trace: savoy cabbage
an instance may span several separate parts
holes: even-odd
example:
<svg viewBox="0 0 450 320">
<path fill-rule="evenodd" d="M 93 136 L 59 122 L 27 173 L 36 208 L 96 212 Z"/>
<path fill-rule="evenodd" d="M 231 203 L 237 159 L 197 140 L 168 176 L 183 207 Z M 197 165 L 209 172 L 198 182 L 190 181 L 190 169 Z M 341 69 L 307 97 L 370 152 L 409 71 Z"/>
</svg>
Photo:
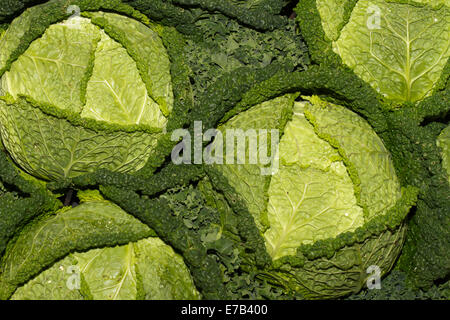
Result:
<svg viewBox="0 0 450 320">
<path fill-rule="evenodd" d="M 57 300 L 90 299 L 102 300 L 159 299 L 198 299 L 199 295 L 193 284 L 191 277 L 181 257 L 174 252 L 172 248 L 155 236 L 154 232 L 134 218 L 128 215 L 116 205 L 104 200 L 101 196 L 84 191 L 81 204 L 72 209 L 65 208 L 26 227 L 10 249 L 4 260 L 4 269 L 0 278 L 0 294 L 3 299 L 8 297 L 14 292 L 11 298 L 20 300 L 53 299 Z M 86 251 L 92 240 L 105 247 Z M 119 236 L 122 240 L 110 238 L 114 234 L 119 234 L 126 230 L 129 237 Z M 127 243 L 127 239 L 133 239 L 132 243 Z"/>
<path fill-rule="evenodd" d="M 66 0 L 32 1 L 42 4 L 22 10 L 31 1 L 11 0 L 0 9 L 0 97 L 0 299 L 316 299 L 346 297 L 353 299 L 441 299 L 448 295 L 449 249 L 448 111 L 450 98 L 449 4 L 447 0 L 420 1 L 390 0 L 251 0 Z M 173 130 L 182 128 L 192 134 L 198 121 L 219 131 L 260 129 L 260 135 L 243 149 L 254 150 L 266 130 L 279 133 L 270 137 L 267 150 L 272 160 L 270 164 L 223 164 L 219 155 L 215 164 L 173 164 L 169 156 L 176 142 L 169 139 Z M 382 291 L 366 290 L 374 271 L 381 278 Z M 68 278 L 75 280 L 76 290 L 68 290 Z M 211 146 L 220 146 L 219 138 Z"/>
<path fill-rule="evenodd" d="M 62 13 L 71 8 L 60 2 L 48 3 L 30 8 L 13 21 L 1 39 L 0 69 L 2 94 L 0 118 L 3 143 L 14 160 L 23 168 L 34 176 L 48 180 L 57 180 L 71 178 L 101 168 L 122 172 L 135 172 L 142 168 L 151 157 L 158 159 L 159 142 L 163 137 L 170 119 L 175 118 L 173 83 L 171 72 L 172 64 L 165 44 L 169 32 L 161 26 L 150 23 L 146 17 L 129 7 L 120 7 L 108 2 L 96 2 L 96 9 L 115 8 L 119 13 L 92 11 L 64 20 L 68 14 L 53 17 L 56 21 L 39 21 L 41 12 L 52 9 Z M 39 31 L 33 26 L 41 23 Z"/>
<path fill-rule="evenodd" d="M 402 189 L 396 175 L 390 154 L 372 128 L 360 117 L 342 106 L 326 102 L 317 97 L 304 97 L 302 102 L 294 102 L 295 96 L 289 95 L 264 102 L 238 114 L 219 126 L 220 131 L 235 127 L 246 131 L 252 127 L 265 128 L 281 128 L 282 134 L 278 147 L 272 150 L 279 159 L 279 167 L 269 176 L 261 175 L 260 164 L 218 164 L 206 169 L 212 177 L 222 176 L 213 187 L 222 191 L 229 202 L 239 202 L 251 214 L 262 237 L 271 262 L 260 271 L 260 276 L 266 278 L 289 291 L 298 292 L 309 298 L 335 298 L 359 291 L 366 283 L 369 275 L 366 271 L 369 266 L 377 265 L 383 275 L 389 271 L 399 254 L 405 235 L 404 219 L 415 199 L 415 189 Z"/>
</svg>

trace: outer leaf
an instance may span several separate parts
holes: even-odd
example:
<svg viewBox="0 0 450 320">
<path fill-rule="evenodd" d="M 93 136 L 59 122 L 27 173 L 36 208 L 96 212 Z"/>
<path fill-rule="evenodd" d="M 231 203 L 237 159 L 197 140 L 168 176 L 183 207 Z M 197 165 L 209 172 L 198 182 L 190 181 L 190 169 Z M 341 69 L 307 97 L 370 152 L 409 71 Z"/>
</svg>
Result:
<svg viewBox="0 0 450 320">
<path fill-rule="evenodd" d="M 313 99 L 313 103 L 307 107 L 307 115 L 316 128 L 318 135 L 331 143 L 335 147 L 339 148 L 341 154 L 344 158 L 355 185 L 357 196 L 360 200 L 360 204 L 365 210 L 365 220 L 368 221 L 375 216 L 383 214 L 396 203 L 400 196 L 400 187 L 389 151 L 385 147 L 382 141 L 365 120 L 354 113 L 343 107 Z"/>
<path fill-rule="evenodd" d="M 42 182 L 38 182 L 37 179 L 31 179 L 18 169 L 12 162 L 3 150 L 0 153 L 0 257 L 1 257 L 9 240 L 25 225 L 31 220 L 43 213 L 56 210 L 60 205 L 60 203 L 53 194 L 46 190 Z"/>
<path fill-rule="evenodd" d="M 78 263 L 79 270 L 86 282 L 90 293 L 95 300 L 125 300 L 136 299 L 137 295 L 137 280 L 135 266 L 134 248 L 132 244 L 128 245 L 110 248 L 94 249 L 84 253 L 75 253 L 74 257 Z"/>
<path fill-rule="evenodd" d="M 86 15 L 91 19 L 93 23 L 98 25 L 106 31 L 110 37 L 119 42 L 126 48 L 128 53 L 136 63 L 142 78 L 145 83 L 149 95 L 153 100 L 157 102 L 165 116 L 168 116 L 172 110 L 174 97 L 173 93 L 170 70 L 170 62 L 168 54 L 158 33 L 153 30 L 149 27 L 138 21 L 129 19 L 121 15 L 109 13 L 95 12 Z"/>
<path fill-rule="evenodd" d="M 417 186 L 420 190 L 417 208 L 408 221 L 408 234 L 397 267 L 408 274 L 408 282 L 416 287 L 429 288 L 437 279 L 445 279 L 450 273 L 450 230 L 448 226 L 450 222 L 450 185 L 445 170 L 443 169 L 441 151 L 435 142 L 446 126 L 440 122 L 432 122 L 425 125 L 428 121 L 440 118 L 450 106 L 448 97 L 450 93 L 446 90 L 423 103 L 423 111 L 431 107 L 433 117 L 425 118 L 428 114 L 422 113 L 418 121 L 423 121 L 420 126 L 407 108 L 389 114 L 390 130 L 383 133 L 383 138 L 390 149 L 394 159 L 398 175 L 403 184 L 409 184 Z"/>
<path fill-rule="evenodd" d="M 123 132 L 100 132 L 73 125 L 66 120 L 60 119 L 46 115 L 40 110 L 24 100 L 20 100 L 16 103 L 10 105 L 0 100 L 0 117 L 2 125 L 1 129 L 3 142 L 16 162 L 29 173 L 44 179 L 70 178 L 100 168 L 123 172 L 132 171 L 143 167 L 156 143 L 157 134 L 152 135 L 144 132 L 127 133 Z"/>
<path fill-rule="evenodd" d="M 272 176 L 268 193 L 269 198 L 268 207 L 268 214 L 270 227 L 264 235 L 268 250 L 274 260 L 286 255 L 293 255 L 301 244 L 317 242 L 317 240 L 331 238 L 346 231 L 353 231 L 364 223 L 363 212 L 362 208 L 358 206 L 353 183 L 349 176 L 338 152 L 325 141 L 317 137 L 313 127 L 304 117 L 302 104 L 296 104 L 293 118 L 286 127 L 280 146 L 281 159 L 284 163 L 276 174 Z"/>
<path fill-rule="evenodd" d="M 341 31 L 348 16 L 347 5 L 352 3 L 354 4 L 355 0 L 346 0 L 342 1 L 336 0 L 317 0 L 316 5 L 321 17 L 323 29 L 326 35 L 329 39 L 334 41 L 338 39 Z"/>
<path fill-rule="evenodd" d="M 160 128 L 164 126 L 165 120 L 156 102 L 149 97 L 144 83 L 140 77 L 136 64 L 121 45 L 110 38 L 103 32 L 102 37 L 98 45 L 95 55 L 95 63 L 91 78 L 89 80 L 86 92 L 86 105 L 82 111 L 81 116 L 111 123 L 126 124 L 145 124 Z"/>
<path fill-rule="evenodd" d="M 76 260 L 69 256 L 54 265 L 50 268 L 42 272 L 38 276 L 21 287 L 19 287 L 11 298 L 11 300 L 84 300 L 85 298 L 79 289 L 74 288 L 71 290 L 67 285 L 67 281 L 69 280 L 71 268 L 76 265 Z"/>
<path fill-rule="evenodd" d="M 6 20 L 11 16 L 22 10 L 25 6 L 26 7 L 31 4 L 37 4 L 35 3 L 45 2 L 45 0 L 37 0 L 39 1 L 31 0 L 8 0 L 8 2 L 5 2 L 0 9 L 0 22 L 2 22 Z"/>
<path fill-rule="evenodd" d="M 329 257 L 322 256 L 316 259 L 307 260 L 303 266 L 287 271 L 282 271 L 278 273 L 282 282 L 286 281 L 289 287 L 303 293 L 307 298 L 312 299 L 334 298 L 347 295 L 358 292 L 365 285 L 370 273 L 366 273 L 369 266 L 378 266 L 383 274 L 390 270 L 400 252 L 404 238 L 406 229 L 403 225 L 400 229 L 395 231 L 387 230 L 378 235 L 371 236 L 359 243 L 355 243 L 337 250 L 333 256 Z"/>
<path fill-rule="evenodd" d="M 20 44 L 20 40 L 26 31 L 30 27 L 33 17 L 33 13 L 29 11 L 26 11 L 12 22 L 10 26 L 2 36 L 0 39 L 0 46 L 2 49 L 0 52 L 0 76 L 4 72 L 7 67 L 11 55 L 16 49 Z"/>
<path fill-rule="evenodd" d="M 246 137 L 246 143 L 245 150 L 246 158 L 244 164 L 237 164 L 238 158 L 234 155 L 233 160 L 235 164 L 230 164 L 226 158 L 220 159 L 222 163 L 228 165 L 216 165 L 215 168 L 225 176 L 227 177 L 231 186 L 236 192 L 240 194 L 247 206 L 249 211 L 253 216 L 259 228 L 263 229 L 267 226 L 266 205 L 267 200 L 265 193 L 270 180 L 270 176 L 262 174 L 261 169 L 266 167 L 259 162 L 256 164 L 250 164 L 248 156 L 249 152 L 249 145 L 251 143 Z M 227 121 L 223 126 L 219 127 L 226 139 L 226 130 L 235 129 L 240 129 L 244 132 L 249 129 L 254 130 L 267 129 L 269 134 L 271 129 L 282 129 L 286 120 L 287 114 L 291 112 L 293 102 L 291 94 L 261 104 L 241 113 Z M 227 142 L 225 138 L 224 146 L 220 146 L 215 142 L 212 148 L 222 148 L 225 157 Z M 235 153 L 237 149 L 237 143 L 233 141 L 234 147 Z M 266 140 L 270 147 L 271 142 L 270 138 Z M 259 136 L 257 141 L 261 141 L 261 136 Z M 270 152 L 269 146 L 267 151 Z"/>
<path fill-rule="evenodd" d="M 249 9 L 245 8 L 245 5 L 237 5 L 233 3 L 234 1 L 204 0 L 175 0 L 174 2 L 183 5 L 199 6 L 209 11 L 218 11 L 247 25 L 253 26 L 254 28 L 264 30 L 271 30 L 281 25 L 283 20 L 278 14 L 282 7 L 279 2 L 280 1 L 274 0 L 262 1 L 261 5 L 254 0 L 248 1 L 246 5 L 250 7 Z"/>
</svg>

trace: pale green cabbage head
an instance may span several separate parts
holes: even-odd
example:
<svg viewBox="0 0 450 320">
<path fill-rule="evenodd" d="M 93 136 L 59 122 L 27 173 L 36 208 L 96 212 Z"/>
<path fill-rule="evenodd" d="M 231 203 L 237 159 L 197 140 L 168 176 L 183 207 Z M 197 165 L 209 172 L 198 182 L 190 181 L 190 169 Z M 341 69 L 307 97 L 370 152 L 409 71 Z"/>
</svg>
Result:
<svg viewBox="0 0 450 320">
<path fill-rule="evenodd" d="M 40 37 L 33 41 L 11 65 L 1 78 L 0 124 L 3 142 L 13 159 L 25 170 L 37 177 L 49 180 L 74 177 L 101 168 L 122 172 L 134 172 L 143 167 L 155 148 L 157 142 L 164 131 L 173 106 L 173 97 L 169 57 L 159 33 L 159 27 L 119 14 L 98 11 L 50 25 Z M 38 7 L 33 7 L 15 20 L 0 40 L 0 70 L 6 65 L 18 42 L 30 27 L 30 21 L 36 18 Z"/>
<path fill-rule="evenodd" d="M 266 164 L 216 164 L 208 169 L 211 176 L 225 178 L 228 186 L 214 185 L 217 189 L 222 191 L 233 209 L 246 210 L 252 215 L 273 265 L 265 270 L 260 270 L 262 277 L 283 287 L 287 290 L 298 292 L 309 298 L 335 298 L 359 291 L 370 275 L 366 270 L 373 265 L 379 268 L 380 276 L 390 270 L 402 247 L 405 231 L 403 221 L 415 197 L 415 191 L 401 189 L 390 154 L 379 137 L 365 120 L 353 112 L 341 106 L 324 101 L 317 97 L 303 97 L 302 101 L 294 101 L 295 95 L 287 95 L 264 102 L 234 116 L 220 127 L 226 137 L 226 129 L 239 128 L 243 130 L 280 128 L 280 141 L 272 154 L 279 158 L 279 165 L 272 175 L 262 175 L 261 170 Z M 251 144 L 247 143 L 247 153 Z M 223 181 L 214 177 L 213 181 Z"/>
</svg>

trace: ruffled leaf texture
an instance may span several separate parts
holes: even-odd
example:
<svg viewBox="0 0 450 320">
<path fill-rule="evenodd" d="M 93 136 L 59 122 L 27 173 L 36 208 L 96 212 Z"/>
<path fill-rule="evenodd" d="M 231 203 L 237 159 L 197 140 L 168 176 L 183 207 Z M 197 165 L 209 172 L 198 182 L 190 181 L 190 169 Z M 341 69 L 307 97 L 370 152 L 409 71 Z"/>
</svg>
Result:
<svg viewBox="0 0 450 320">
<path fill-rule="evenodd" d="M 317 97 L 303 97 L 303 101 L 295 102 L 291 94 L 262 103 L 240 113 L 223 124 L 220 129 L 225 137 L 227 128 L 240 128 L 244 130 L 270 127 L 280 129 L 280 138 L 275 157 L 279 159 L 279 166 L 268 177 L 261 174 L 262 164 L 236 164 L 214 165 L 215 170 L 223 175 L 238 196 L 228 199 L 234 202 L 241 201 L 253 217 L 275 266 L 269 272 L 277 281 L 291 290 L 298 291 L 311 298 L 338 297 L 360 289 L 365 282 L 367 266 L 377 263 L 384 274 L 390 269 L 400 251 L 405 235 L 401 222 L 392 229 L 366 232 L 373 221 L 383 219 L 397 219 L 396 215 L 404 217 L 410 206 L 409 195 L 403 196 L 390 154 L 374 131 L 364 119 L 344 107 L 323 101 Z M 297 259 L 304 250 L 317 257 Z M 246 143 L 247 153 L 251 143 Z"/>
<path fill-rule="evenodd" d="M 420 101 L 429 96 L 437 89 L 441 77 L 444 73 L 450 54 L 450 9 L 449 2 L 444 0 L 430 1 L 416 1 L 423 4 L 379 0 L 373 1 L 364 0 L 354 1 L 316 0 L 316 6 L 321 18 L 322 27 L 326 37 L 332 42 L 333 51 L 341 57 L 343 63 L 349 67 L 362 79 L 368 83 L 385 98 L 398 104 Z"/>
<path fill-rule="evenodd" d="M 40 38 L 33 41 L 25 51 L 11 65 L 10 69 L 1 78 L 2 95 L 0 118 L 2 125 L 2 136 L 6 147 L 16 162 L 29 172 L 38 177 L 49 180 L 73 177 L 102 168 L 120 172 L 134 172 L 142 168 L 156 147 L 157 140 L 161 137 L 174 103 L 171 79 L 170 60 L 156 27 L 150 27 L 139 21 L 114 13 L 94 12 L 89 14 L 89 18 L 75 17 L 49 26 Z M 34 7 L 16 19 L 0 40 L 1 51 L 0 66 L 6 65 L 11 54 L 18 45 L 17 41 L 32 25 L 26 22 L 32 18 L 34 14 L 39 14 L 39 7 Z"/>
<path fill-rule="evenodd" d="M 2 264 L 2 272 L 0 276 L 2 298 L 6 298 L 13 292 L 12 299 L 86 299 L 109 300 L 158 299 L 197 299 L 199 296 L 189 272 L 181 257 L 169 246 L 156 237 L 153 231 L 114 204 L 103 200 L 91 200 L 71 209 L 62 211 L 33 223 L 26 227 L 6 254 Z"/>
</svg>

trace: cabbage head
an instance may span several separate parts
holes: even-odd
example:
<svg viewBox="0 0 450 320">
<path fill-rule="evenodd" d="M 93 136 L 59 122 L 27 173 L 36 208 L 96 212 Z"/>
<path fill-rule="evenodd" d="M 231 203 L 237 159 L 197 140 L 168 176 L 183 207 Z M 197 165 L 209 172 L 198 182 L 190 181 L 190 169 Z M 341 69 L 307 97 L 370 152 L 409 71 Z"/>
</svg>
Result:
<svg viewBox="0 0 450 320">
<path fill-rule="evenodd" d="M 80 205 L 73 208 L 65 208 L 53 214 L 36 220 L 25 228 L 8 248 L 1 264 L 0 283 L 0 298 L 20 300 L 125 300 L 144 299 L 148 300 L 193 299 L 200 298 L 189 271 L 182 258 L 160 239 L 147 226 L 128 214 L 116 205 L 99 197 L 84 200 Z"/>
<path fill-rule="evenodd" d="M 361 79 L 367 83 L 388 102 L 395 106 L 417 103 L 443 89 L 450 74 L 450 0 L 418 0 L 412 1 L 390 0 L 306 0 L 300 1 L 296 10 L 299 16 L 298 22 L 307 40 L 315 61 L 343 65 L 351 70 Z"/>
<path fill-rule="evenodd" d="M 174 98 L 171 70 L 172 66 L 165 43 L 166 28 L 151 22 L 143 15 L 118 1 L 50 1 L 44 4 L 27 9 L 22 15 L 15 19 L 0 39 L 0 96 L 0 119 L 2 140 L 11 157 L 24 169 L 38 178 L 53 180 L 75 177 L 101 168 L 121 172 L 135 172 L 143 167 L 149 159 L 158 152 L 158 142 L 164 133 L 173 114 Z M 81 14 L 70 17 L 71 10 L 81 10 Z"/>
<path fill-rule="evenodd" d="M 232 210 L 242 212 L 246 211 L 254 218 L 258 235 L 262 237 L 270 261 L 265 268 L 250 266 L 266 280 L 291 292 L 313 299 L 335 298 L 358 292 L 377 271 L 379 278 L 390 270 L 401 250 L 405 235 L 404 219 L 415 200 L 417 191 L 413 188 L 402 188 L 396 174 L 390 154 L 379 137 L 365 120 L 345 107 L 325 101 L 316 96 L 295 99 L 297 95 L 288 94 L 256 105 L 233 116 L 219 127 L 225 137 L 227 129 L 240 129 L 246 133 L 250 129 L 265 129 L 278 128 L 280 132 L 279 142 L 276 146 L 270 142 L 270 153 L 279 163 L 278 167 L 271 166 L 272 175 L 263 175 L 261 169 L 270 167 L 260 162 L 253 164 L 249 162 L 232 164 L 224 160 L 208 167 L 208 173 L 215 189 L 224 195 Z M 246 146 L 247 156 L 252 144 L 248 142 Z M 225 144 L 231 143 L 225 138 Z"/>
</svg>

